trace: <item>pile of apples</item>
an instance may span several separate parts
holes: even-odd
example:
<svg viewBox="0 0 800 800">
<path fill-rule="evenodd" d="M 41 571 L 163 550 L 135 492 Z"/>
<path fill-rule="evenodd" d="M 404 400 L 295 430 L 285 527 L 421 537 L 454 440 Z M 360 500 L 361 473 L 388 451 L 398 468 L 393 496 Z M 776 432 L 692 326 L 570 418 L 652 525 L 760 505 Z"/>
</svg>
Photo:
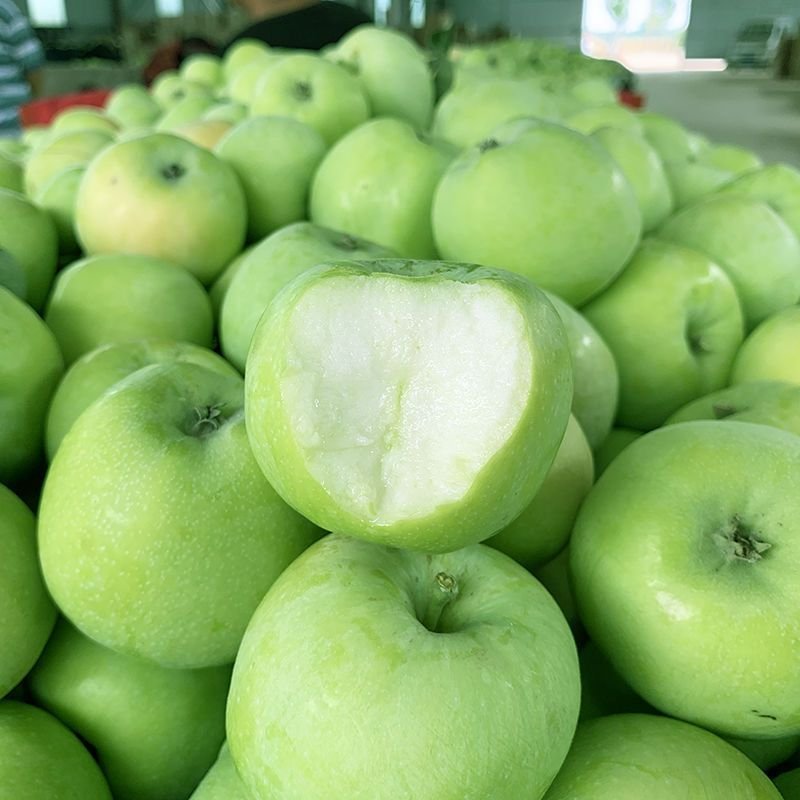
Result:
<svg viewBox="0 0 800 800">
<path fill-rule="evenodd" d="M 399 33 L 364 26 L 324 54 L 282 52 L 245 40 L 220 59 L 197 55 L 151 87 L 121 86 L 103 109 L 67 109 L 49 126 L 0 144 L 0 699 L 0 796 L 21 800 L 685 800 L 798 800 L 800 785 L 800 172 L 736 147 L 710 143 L 667 117 L 623 108 L 606 75 L 556 68 L 552 51 L 523 43 L 461 53 L 451 89 L 437 101 L 427 56 Z"/>
</svg>

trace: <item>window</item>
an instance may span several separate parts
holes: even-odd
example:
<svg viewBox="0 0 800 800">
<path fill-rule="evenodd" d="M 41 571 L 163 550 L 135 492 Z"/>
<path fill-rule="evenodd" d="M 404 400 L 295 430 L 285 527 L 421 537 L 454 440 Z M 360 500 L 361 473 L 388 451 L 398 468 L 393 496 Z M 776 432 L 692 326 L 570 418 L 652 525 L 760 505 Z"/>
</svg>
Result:
<svg viewBox="0 0 800 800">
<path fill-rule="evenodd" d="M 50 28 L 65 27 L 67 24 L 67 18 L 65 4 L 65 0 L 28 0 L 27 4 L 28 8 L 28 13 L 31 23 L 34 27 L 45 28 Z"/>
<path fill-rule="evenodd" d="M 156 12 L 158 17 L 180 17 L 183 13 L 183 0 L 156 0 Z"/>
<path fill-rule="evenodd" d="M 426 17 L 426 0 L 410 0 L 410 21 L 413 28 L 418 29 L 425 27 Z"/>
<path fill-rule="evenodd" d="M 392 0 L 375 0 L 374 7 L 374 16 L 376 24 L 385 26 L 388 21 L 388 14 Z"/>
</svg>

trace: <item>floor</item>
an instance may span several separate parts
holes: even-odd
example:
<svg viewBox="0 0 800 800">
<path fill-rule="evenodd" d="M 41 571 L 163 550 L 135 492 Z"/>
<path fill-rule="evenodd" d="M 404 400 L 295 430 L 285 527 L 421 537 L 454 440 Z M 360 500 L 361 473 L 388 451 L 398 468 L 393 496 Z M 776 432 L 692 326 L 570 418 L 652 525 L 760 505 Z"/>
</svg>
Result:
<svg viewBox="0 0 800 800">
<path fill-rule="evenodd" d="M 668 115 L 717 142 L 735 144 L 754 150 L 767 162 L 784 161 L 800 168 L 800 80 L 778 80 L 758 73 L 741 71 L 718 73 L 688 73 L 640 76 L 638 86 L 647 97 L 647 109 Z"/>
</svg>

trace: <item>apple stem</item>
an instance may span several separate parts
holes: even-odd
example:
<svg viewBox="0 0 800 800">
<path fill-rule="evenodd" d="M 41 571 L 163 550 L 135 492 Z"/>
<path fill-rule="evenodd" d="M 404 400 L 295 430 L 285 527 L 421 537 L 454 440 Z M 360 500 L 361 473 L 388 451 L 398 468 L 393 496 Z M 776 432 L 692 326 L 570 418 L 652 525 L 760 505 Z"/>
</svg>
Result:
<svg viewBox="0 0 800 800">
<path fill-rule="evenodd" d="M 440 632 L 439 627 L 444 610 L 458 597 L 459 589 L 457 580 L 447 572 L 439 572 L 434 577 L 435 584 L 434 593 L 420 621 L 430 631 L 435 633 Z"/>
</svg>

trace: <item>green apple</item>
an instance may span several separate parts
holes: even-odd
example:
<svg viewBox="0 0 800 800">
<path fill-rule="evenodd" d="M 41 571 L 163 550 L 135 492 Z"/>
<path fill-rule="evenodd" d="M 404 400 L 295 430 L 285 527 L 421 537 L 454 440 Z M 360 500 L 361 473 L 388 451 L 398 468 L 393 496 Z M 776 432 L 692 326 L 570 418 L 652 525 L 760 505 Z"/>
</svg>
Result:
<svg viewBox="0 0 800 800">
<path fill-rule="evenodd" d="M 137 255 L 114 254 L 89 257 L 72 264 L 58 274 L 45 313 L 45 321 L 55 335 L 67 364 L 103 344 L 126 342 L 146 338 L 161 338 L 188 342 L 207 347 L 211 345 L 213 334 L 213 314 L 208 296 L 199 281 L 185 269 L 158 259 Z"/>
<path fill-rule="evenodd" d="M 3 555 L 0 565 L 0 594 L 4 598 L 0 607 L 0 639 L 4 643 L 0 655 L 0 699 L 4 696 L 25 677 L 38 658 L 47 641 L 56 618 L 56 610 L 46 591 L 40 570 L 36 546 L 35 518 L 25 504 L 8 489 L 0 484 L 0 545 Z"/>
<path fill-rule="evenodd" d="M 41 709 L 19 702 L 7 700 L 0 702 L 0 796 L 9 800 L 112 800 L 111 792 L 101 770 L 78 738 L 56 719 Z"/>
<path fill-rule="evenodd" d="M 50 215 L 57 231 L 59 251 L 61 255 L 68 255 L 75 254 L 79 249 L 75 231 L 75 210 L 80 183 L 86 170 L 86 166 L 76 165 L 62 170 L 45 183 L 33 198 L 36 204 Z"/>
<path fill-rule="evenodd" d="M 703 419 L 724 421 L 747 422 L 769 425 L 800 435 L 800 385 L 769 380 L 762 381 L 757 380 L 732 386 L 693 401 L 672 415 L 664 424 L 671 424 Z"/>
<path fill-rule="evenodd" d="M 164 111 L 168 112 L 174 107 L 188 100 L 200 104 L 203 100 L 213 102 L 214 95 L 210 88 L 202 84 L 187 80 L 178 74 L 168 71 L 157 77 L 151 88 L 151 94 Z"/>
<path fill-rule="evenodd" d="M 234 128 L 216 145 L 215 154 L 232 167 L 241 181 L 247 202 L 248 234 L 251 240 L 261 239 L 281 227 L 307 218 L 310 186 L 313 177 L 327 150 L 325 140 L 313 127 L 297 120 L 285 117 L 270 116 L 249 118 Z"/>
<path fill-rule="evenodd" d="M 638 118 L 643 128 L 645 136 L 657 152 L 663 161 L 685 161 L 697 156 L 703 148 L 698 141 L 692 137 L 689 131 L 675 120 L 660 114 L 649 112 L 639 112 Z"/>
<path fill-rule="evenodd" d="M 793 306 L 776 313 L 764 320 L 746 339 L 736 357 L 733 368 L 731 382 L 736 384 L 750 381 L 771 380 L 800 384 L 800 306 Z"/>
<path fill-rule="evenodd" d="M 34 198 L 47 182 L 66 168 L 77 166 L 85 166 L 101 151 L 114 141 L 113 135 L 103 130 L 78 130 L 68 132 L 55 136 L 35 152 L 26 162 L 24 174 L 25 191 L 29 197 Z"/>
<path fill-rule="evenodd" d="M 700 157 L 701 162 L 736 174 L 747 173 L 763 166 L 761 158 L 753 152 L 744 148 L 731 145 L 713 145 L 703 152 Z"/>
<path fill-rule="evenodd" d="M 8 251 L 0 249 L 0 286 L 8 290 L 21 299 L 25 298 L 27 291 L 27 278 L 22 266 L 19 263 Z"/>
<path fill-rule="evenodd" d="M 676 209 L 680 209 L 697 201 L 708 194 L 712 194 L 731 181 L 735 176 L 734 172 L 697 161 L 685 160 L 683 161 L 665 161 L 664 166 L 669 182 Z"/>
<path fill-rule="evenodd" d="M 22 269 L 25 275 L 26 290 L 24 299 L 35 309 L 40 310 L 44 304 L 56 270 L 58 251 L 58 235 L 54 222 L 48 214 L 22 195 L 12 191 L 0 189 L 0 252 L 6 252 Z"/>
<path fill-rule="evenodd" d="M 634 251 L 640 236 L 643 221 L 636 197 L 611 156 L 595 141 L 574 131 L 551 123 L 522 120 L 495 131 L 492 138 L 464 153 L 450 165 L 435 194 L 433 209 L 434 236 L 441 256 L 447 260 L 472 262 L 515 271 L 575 306 L 585 302 L 611 282 Z"/>
<path fill-rule="evenodd" d="M 596 478 L 603 474 L 607 468 L 620 453 L 631 443 L 642 436 L 642 432 L 626 428 L 613 428 L 601 444 L 594 448 L 594 462 Z"/>
<path fill-rule="evenodd" d="M 217 759 L 214 764 L 192 794 L 190 800 L 253 800 L 238 774 L 226 742 L 221 748 Z"/>
<path fill-rule="evenodd" d="M 409 123 L 397 119 L 383 118 L 370 121 L 352 131 L 340 140 L 324 158 L 313 180 L 310 204 L 310 217 L 315 223 L 368 239 L 392 249 L 402 256 L 412 258 L 436 258 L 436 254 L 431 218 L 434 192 L 455 154 L 451 146 L 417 133 Z"/>
<path fill-rule="evenodd" d="M 543 800 L 678 800 L 700 800 L 780 800 L 780 795 L 765 774 L 739 751 L 712 733 L 678 720 L 643 714 L 620 714 L 581 722 L 564 765 Z"/>
<path fill-rule="evenodd" d="M 649 430 L 658 426 L 673 412 L 691 400 L 727 385 L 735 355 L 744 338 L 742 313 L 734 285 L 723 270 L 699 252 L 654 239 L 643 242 L 621 276 L 602 294 L 583 307 L 582 312 L 611 349 L 619 370 L 620 386 L 618 424 L 640 430 Z"/>
<path fill-rule="evenodd" d="M 641 211 L 643 232 L 648 232 L 659 226 L 672 213 L 674 203 L 669 181 L 662 161 L 655 150 L 644 137 L 619 127 L 602 127 L 593 132 L 592 137 L 604 147 L 616 162 L 633 190 Z"/>
<path fill-rule="evenodd" d="M 745 197 L 726 195 L 713 195 L 676 213 L 657 231 L 660 237 L 705 253 L 727 272 L 738 292 L 745 318 L 746 328 L 750 330 L 771 314 L 797 303 L 800 298 L 800 242 L 781 217 L 765 203 Z"/>
<path fill-rule="evenodd" d="M 397 31 L 364 24 L 345 35 L 334 49 L 327 54 L 329 58 L 350 68 L 358 77 L 363 85 L 374 117 L 393 117 L 405 121 L 418 130 L 427 130 L 430 126 L 434 104 L 434 82 L 425 52 L 409 37 Z"/>
<path fill-rule="evenodd" d="M 213 95 L 197 93 L 189 95 L 179 100 L 169 107 L 167 111 L 159 118 L 154 127 L 156 131 L 172 133 L 186 123 L 198 121 L 214 104 Z"/>
<path fill-rule="evenodd" d="M 607 437 L 617 412 L 619 388 L 618 370 L 612 353 L 598 332 L 584 316 L 555 295 L 548 294 L 548 298 L 554 306 L 565 327 L 573 368 L 573 389 L 572 412 L 577 419 L 590 446 L 595 447 Z"/>
<path fill-rule="evenodd" d="M 220 120 L 230 122 L 233 126 L 244 121 L 248 115 L 248 110 L 246 105 L 238 102 L 226 102 L 222 103 L 217 103 L 209 108 L 200 119 L 209 120 Z"/>
<path fill-rule="evenodd" d="M 641 713 L 648 714 L 658 713 L 634 691 L 622 678 L 600 649 L 593 641 L 589 640 L 579 649 L 579 661 L 581 676 L 581 698 L 580 717 L 581 721 L 617 714 Z"/>
<path fill-rule="evenodd" d="M 309 270 L 293 281 L 269 304 L 254 334 L 245 369 L 247 430 L 255 456 L 270 483 L 295 508 L 323 528 L 396 546 L 441 553 L 483 540 L 507 526 L 532 501 L 547 475 L 567 426 L 572 389 L 571 367 L 564 326 L 547 298 L 529 282 L 511 273 L 470 265 L 439 262 L 388 260 L 332 263 Z"/>
<path fill-rule="evenodd" d="M 232 282 L 245 260 L 255 245 L 252 245 L 239 253 L 228 265 L 211 286 L 208 291 L 216 326 L 219 327 L 221 310 L 225 297 Z"/>
<path fill-rule="evenodd" d="M 599 78 L 588 78 L 574 82 L 569 91 L 570 96 L 583 106 L 590 108 L 607 106 L 616 103 L 618 99 L 616 92 L 607 80 Z"/>
<path fill-rule="evenodd" d="M 201 147 L 214 151 L 219 142 L 233 129 L 234 123 L 224 120 L 212 120 L 200 118 L 190 122 L 184 123 L 173 128 L 173 133 Z"/>
<path fill-rule="evenodd" d="M 800 238 L 800 171 L 782 162 L 765 166 L 742 175 L 724 187 L 722 191 L 726 194 L 740 195 L 765 202 L 782 217 L 798 238 Z"/>
<path fill-rule="evenodd" d="M 556 602 L 569 625 L 576 640 L 582 639 L 585 635 L 578 615 L 577 608 L 569 579 L 568 569 L 569 555 L 567 546 L 559 554 L 548 562 L 536 568 L 533 574 L 548 591 Z"/>
<path fill-rule="evenodd" d="M 520 118 L 556 119 L 558 114 L 548 94 L 526 82 L 508 79 L 492 79 L 455 87 L 444 96 L 436 108 L 432 129 L 433 135 L 463 149 L 473 147 L 490 138 L 495 130 L 504 123 Z"/>
<path fill-rule="evenodd" d="M 796 769 L 783 773 L 774 779 L 775 785 L 780 792 L 780 796 L 785 800 L 800 800 L 800 769 Z"/>
<path fill-rule="evenodd" d="M 213 762 L 224 736 L 225 708 L 231 670 L 226 666 L 195 670 L 169 669 L 107 649 L 84 636 L 63 620 L 57 626 L 41 658 L 28 679 L 31 694 L 37 704 L 57 717 L 92 747 L 116 800 L 163 800 L 169 798 L 188 797 Z"/>
<path fill-rule="evenodd" d="M 118 86 L 111 94 L 106 103 L 105 109 L 106 115 L 122 129 L 153 125 L 161 114 L 161 108 L 150 92 L 144 87 L 138 84 L 129 83 Z"/>
<path fill-rule="evenodd" d="M 206 86 L 213 91 L 222 85 L 224 78 L 221 59 L 213 54 L 197 53 L 189 56 L 182 62 L 179 71 L 179 75 L 186 80 Z"/>
<path fill-rule="evenodd" d="M 227 83 L 242 68 L 254 62 L 269 59 L 272 51 L 264 42 L 258 39 L 246 38 L 237 41 L 227 48 L 222 59 L 222 69 L 224 77 Z"/>
<path fill-rule="evenodd" d="M 369 800 L 404 797 L 425 800 L 541 798 L 567 753 L 577 717 L 580 691 L 575 646 L 567 624 L 548 592 L 526 571 L 498 551 L 480 545 L 439 556 L 404 551 L 332 535 L 312 547 L 282 575 L 256 611 L 236 659 L 227 710 L 228 741 L 236 767 L 255 800 Z"/>
<path fill-rule="evenodd" d="M 257 88 L 265 73 L 281 59 L 273 56 L 268 56 L 243 66 L 233 75 L 227 85 L 226 96 L 236 103 L 249 107 L 253 100 Z"/>
<path fill-rule="evenodd" d="M 571 416 L 563 439 L 552 465 L 535 497 L 516 519 L 498 533 L 486 540 L 487 544 L 503 552 L 531 571 L 548 562 L 565 547 L 582 502 L 592 486 L 594 479 L 592 452 L 584 434 L 575 417 Z"/>
<path fill-rule="evenodd" d="M 3 157 L 19 163 L 23 162 L 28 150 L 28 146 L 24 140 L 26 132 L 30 130 L 30 127 L 25 130 L 20 138 L 0 138 L 0 153 Z"/>
<path fill-rule="evenodd" d="M 170 667 L 196 668 L 231 663 L 250 616 L 277 575 L 320 534 L 314 526 L 286 505 L 265 480 L 248 446 L 243 409 L 242 379 L 187 362 L 147 366 L 116 385 L 82 413 L 60 445 L 47 475 L 39 515 L 39 548 L 45 581 L 60 610 L 84 633 L 107 647 Z"/>
<path fill-rule="evenodd" d="M 565 125 L 577 131 L 588 135 L 601 128 L 609 127 L 617 129 L 622 129 L 632 134 L 643 136 L 643 127 L 636 113 L 616 103 L 609 105 L 589 107 L 569 116 L 564 122 Z"/>
<path fill-rule="evenodd" d="M 20 137 L 20 144 L 24 149 L 24 157 L 29 156 L 35 149 L 46 141 L 51 134 L 51 128 L 47 125 L 33 125 L 25 127 Z"/>
<path fill-rule="evenodd" d="M 134 341 L 104 345 L 80 357 L 68 370 L 58 385 L 50 403 L 46 422 L 45 441 L 48 460 L 52 460 L 61 442 L 78 417 L 97 399 L 122 380 L 138 370 L 153 364 L 166 364 L 175 362 L 196 364 L 225 375 L 238 376 L 235 368 L 213 351 L 185 342 L 151 339 L 141 339 Z"/>
<path fill-rule="evenodd" d="M 286 56 L 265 71 L 254 92 L 250 106 L 252 115 L 287 116 L 305 123 L 316 129 L 330 146 L 350 130 L 365 122 L 370 115 L 369 101 L 358 78 L 346 69 L 318 55 L 299 53 Z"/>
<path fill-rule="evenodd" d="M 340 260 L 368 260 L 392 256 L 391 252 L 370 242 L 306 222 L 299 222 L 278 231 L 251 248 L 237 267 L 221 306 L 219 327 L 222 351 L 227 359 L 243 373 L 253 334 L 265 309 L 286 284 L 310 268 L 324 262 Z"/>
<path fill-rule="evenodd" d="M 796 560 L 800 508 L 796 488 L 800 459 L 800 437 L 765 425 L 700 421 L 667 426 L 632 443 L 613 461 L 583 503 L 570 543 L 572 578 L 581 617 L 589 633 L 634 690 L 658 710 L 731 736 L 772 739 L 800 733 L 800 688 L 794 678 L 800 651 L 800 621 Z"/>
<path fill-rule="evenodd" d="M 102 152 L 90 165 L 79 189 L 76 210 L 76 227 L 79 240 L 87 254 L 124 253 L 150 256 L 163 259 L 185 267 L 205 284 L 210 284 L 241 249 L 246 231 L 247 217 L 244 193 L 233 169 L 208 151 L 178 137 L 165 134 L 152 134 L 113 145 Z"/>
<path fill-rule="evenodd" d="M 23 169 L 21 164 L 9 156 L 0 155 L 0 189 L 10 190 L 16 192 L 23 192 Z"/>
<path fill-rule="evenodd" d="M 116 123 L 106 115 L 102 109 L 90 106 L 71 106 L 61 111 L 54 118 L 49 129 L 50 136 L 69 131 L 99 130 L 114 135 L 118 129 Z"/>
<path fill-rule="evenodd" d="M 64 369 L 63 359 L 56 340 L 50 330 L 32 309 L 9 290 L 0 286 L 0 351 L 3 355 L 0 367 L 0 483 L 13 483 L 26 476 L 39 460 L 42 452 L 44 426 L 48 404 Z"/>
</svg>

